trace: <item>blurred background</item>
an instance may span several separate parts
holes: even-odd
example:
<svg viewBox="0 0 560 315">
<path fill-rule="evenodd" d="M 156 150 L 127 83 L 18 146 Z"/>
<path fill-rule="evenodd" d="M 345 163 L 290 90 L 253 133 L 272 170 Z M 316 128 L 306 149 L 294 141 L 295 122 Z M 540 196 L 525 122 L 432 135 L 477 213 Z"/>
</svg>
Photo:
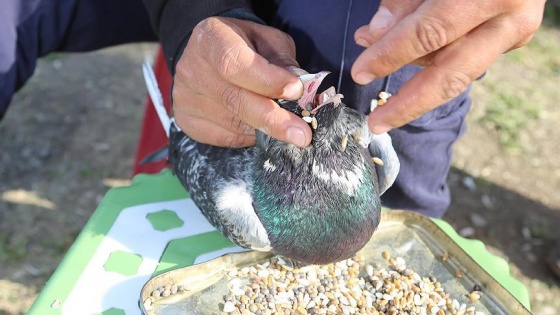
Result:
<svg viewBox="0 0 560 315">
<path fill-rule="evenodd" d="M 0 124 L 0 314 L 25 314 L 28 309 L 108 189 L 129 184 L 145 101 L 146 92 L 140 66 L 144 60 L 152 60 L 157 48 L 153 44 L 123 46 L 85 54 L 52 54 L 42 59 L 32 80 L 17 94 L 7 115 Z M 548 1 L 543 25 L 529 45 L 503 56 L 473 88 L 473 108 L 468 118 L 468 131 L 455 147 L 453 168 L 448 180 L 453 194 L 453 203 L 445 218 L 462 236 L 483 240 L 490 252 L 509 261 L 511 271 L 530 291 L 533 314 L 549 315 L 560 314 L 560 279 L 548 268 L 547 259 L 555 245 L 560 244 L 560 115 L 560 1 Z"/>
</svg>

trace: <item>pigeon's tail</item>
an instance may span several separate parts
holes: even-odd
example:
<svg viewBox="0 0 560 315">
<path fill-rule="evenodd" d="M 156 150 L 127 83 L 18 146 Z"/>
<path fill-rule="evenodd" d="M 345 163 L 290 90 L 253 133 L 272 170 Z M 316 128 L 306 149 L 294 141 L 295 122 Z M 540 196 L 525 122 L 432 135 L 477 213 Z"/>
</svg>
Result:
<svg viewBox="0 0 560 315">
<path fill-rule="evenodd" d="M 150 98 L 153 104 L 159 118 L 162 124 L 162 126 L 168 138 L 169 138 L 169 134 L 171 122 L 171 118 L 170 118 L 164 105 L 163 98 L 161 93 L 154 73 L 151 65 L 147 61 L 143 65 L 143 73 L 144 77 L 147 87 Z"/>
</svg>

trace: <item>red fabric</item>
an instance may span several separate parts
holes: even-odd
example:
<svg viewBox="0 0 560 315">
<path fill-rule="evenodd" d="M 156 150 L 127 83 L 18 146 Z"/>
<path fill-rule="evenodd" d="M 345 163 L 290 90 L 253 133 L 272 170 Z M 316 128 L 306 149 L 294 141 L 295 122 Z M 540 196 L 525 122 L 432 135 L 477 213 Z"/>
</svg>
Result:
<svg viewBox="0 0 560 315">
<path fill-rule="evenodd" d="M 168 139 L 164 131 L 160 121 L 154 108 L 152 102 L 148 95 L 147 99 L 144 117 L 141 130 L 133 171 L 133 175 L 140 173 L 157 173 L 168 166 L 167 159 L 161 161 L 148 164 L 140 164 L 140 161 L 152 153 L 168 145 Z M 166 64 L 161 47 L 156 56 L 154 67 L 154 72 L 163 98 L 165 106 L 170 113 L 170 98 L 171 76 Z"/>
</svg>

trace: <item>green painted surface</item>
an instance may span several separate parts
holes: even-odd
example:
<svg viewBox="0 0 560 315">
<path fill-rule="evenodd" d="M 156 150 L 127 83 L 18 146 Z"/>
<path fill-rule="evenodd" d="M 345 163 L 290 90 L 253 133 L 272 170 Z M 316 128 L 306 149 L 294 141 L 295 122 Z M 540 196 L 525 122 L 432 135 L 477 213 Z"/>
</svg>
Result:
<svg viewBox="0 0 560 315">
<path fill-rule="evenodd" d="M 101 313 L 95 315 L 126 315 L 125 311 L 121 309 L 116 308 L 112 308 L 107 310 Z"/>
<path fill-rule="evenodd" d="M 136 274 L 141 263 L 142 263 L 143 258 L 139 255 L 122 251 L 115 251 L 110 254 L 108 259 L 104 265 L 104 269 L 109 272 L 113 272 L 121 274 L 127 276 L 131 276 Z"/>
<path fill-rule="evenodd" d="M 63 302 L 70 293 L 75 284 L 101 242 L 122 210 L 129 207 L 143 204 L 187 198 L 188 195 L 177 179 L 172 174 L 167 168 L 158 174 L 152 175 L 141 174 L 134 177 L 131 186 L 115 188 L 109 190 L 80 233 L 32 306 L 28 313 L 30 315 L 36 314 L 40 315 L 61 314 L 60 307 L 55 308 L 51 307 L 55 301 L 59 300 Z"/>
<path fill-rule="evenodd" d="M 151 223 L 154 229 L 160 231 L 166 231 L 174 228 L 183 227 L 184 223 L 178 216 L 174 211 L 168 210 L 163 210 L 158 212 L 152 213 L 147 214 L 147 220 Z"/>
<path fill-rule="evenodd" d="M 197 257 L 203 254 L 230 247 L 236 247 L 233 243 L 226 238 L 218 231 L 214 231 L 171 241 L 170 241 L 163 254 L 154 275 L 175 269 L 192 265 Z"/>
<path fill-rule="evenodd" d="M 484 243 L 478 240 L 474 240 L 466 239 L 458 235 L 451 225 L 444 221 L 439 219 L 433 219 L 434 222 L 469 255 L 481 266 L 497 281 L 505 288 L 528 309 L 530 310 L 530 301 L 529 294 L 525 286 L 518 280 L 513 277 L 510 273 L 510 269 L 508 263 L 503 259 L 488 252 L 485 247 Z"/>
</svg>

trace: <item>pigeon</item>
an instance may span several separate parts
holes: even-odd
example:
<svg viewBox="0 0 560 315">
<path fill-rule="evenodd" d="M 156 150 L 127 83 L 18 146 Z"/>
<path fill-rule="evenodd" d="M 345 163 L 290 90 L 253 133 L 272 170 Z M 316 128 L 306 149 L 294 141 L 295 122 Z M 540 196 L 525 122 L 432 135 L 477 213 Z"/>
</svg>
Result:
<svg viewBox="0 0 560 315">
<path fill-rule="evenodd" d="M 190 138 L 171 120 L 169 131 L 169 148 L 168 157 L 173 171 L 199 209 L 212 225 L 235 244 L 244 248 L 260 251 L 271 251 L 278 255 L 306 264 L 327 264 L 352 257 L 368 242 L 379 224 L 381 207 L 380 195 L 392 185 L 398 173 L 400 164 L 388 134 L 375 135 L 368 130 L 367 116 L 346 106 L 342 101 L 343 96 L 332 87 L 317 95 L 318 87 L 328 72 L 301 75 L 300 79 L 304 85 L 304 95 L 297 101 L 275 100 L 279 106 L 297 115 L 310 124 L 312 131 L 311 145 L 302 148 L 273 138 L 256 129 L 256 146 L 244 148 L 224 148 L 198 142 Z"/>
</svg>

